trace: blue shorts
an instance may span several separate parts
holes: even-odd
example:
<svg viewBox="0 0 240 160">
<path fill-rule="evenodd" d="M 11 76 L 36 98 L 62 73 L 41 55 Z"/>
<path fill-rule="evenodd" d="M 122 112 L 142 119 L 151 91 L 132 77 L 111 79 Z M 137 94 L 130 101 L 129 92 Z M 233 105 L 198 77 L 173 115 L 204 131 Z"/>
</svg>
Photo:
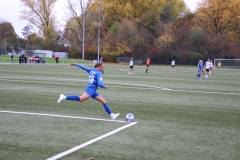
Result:
<svg viewBox="0 0 240 160">
<path fill-rule="evenodd" d="M 90 97 L 94 99 L 98 96 L 100 95 L 97 91 L 96 93 L 96 89 L 93 89 L 88 87 L 87 89 L 86 87 L 86 92 Z"/>
</svg>

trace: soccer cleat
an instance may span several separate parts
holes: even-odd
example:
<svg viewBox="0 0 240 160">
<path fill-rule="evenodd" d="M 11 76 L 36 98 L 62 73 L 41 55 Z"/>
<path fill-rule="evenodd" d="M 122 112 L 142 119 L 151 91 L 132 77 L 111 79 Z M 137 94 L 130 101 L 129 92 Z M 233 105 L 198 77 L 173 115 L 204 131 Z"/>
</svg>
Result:
<svg viewBox="0 0 240 160">
<path fill-rule="evenodd" d="M 59 103 L 63 100 L 65 100 L 65 95 L 61 94 L 58 100 L 58 104 Z"/>
<path fill-rule="evenodd" d="M 120 115 L 119 113 L 115 114 L 111 113 L 113 114 L 110 114 L 111 119 L 114 120 Z"/>
<path fill-rule="evenodd" d="M 199 79 L 201 79 L 200 77 Z"/>
</svg>

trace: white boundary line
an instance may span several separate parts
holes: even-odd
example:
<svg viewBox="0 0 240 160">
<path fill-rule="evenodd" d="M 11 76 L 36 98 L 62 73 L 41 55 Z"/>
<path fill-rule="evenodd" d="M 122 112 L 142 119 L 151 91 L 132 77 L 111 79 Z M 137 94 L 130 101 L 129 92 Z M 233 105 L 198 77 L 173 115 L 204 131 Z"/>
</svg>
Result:
<svg viewBox="0 0 240 160">
<path fill-rule="evenodd" d="M 64 152 L 58 154 L 54 156 L 47 159 L 48 160 L 56 160 L 76 151 L 89 145 L 102 139 L 112 135 L 116 133 L 121 131 L 122 130 L 132 126 L 136 124 L 137 124 L 137 122 L 133 122 L 131 123 L 116 129 L 103 135 L 91 140 L 84 143 L 80 145 L 70 149 Z"/>
<path fill-rule="evenodd" d="M 106 81 L 106 83 L 113 84 L 125 85 L 136 86 L 136 87 L 119 86 L 107 86 L 110 88 L 129 88 L 142 89 L 142 90 L 146 89 L 161 90 L 170 91 L 181 92 L 198 93 L 214 94 L 229 95 L 240 95 L 240 93 L 231 93 L 217 92 L 203 91 L 199 91 L 183 90 L 176 90 L 168 88 L 164 88 L 155 86 L 144 85 L 138 84 L 124 83 L 118 82 L 114 82 Z M 6 81 L 10 81 L 27 82 L 33 82 L 45 84 L 52 84 L 50 83 L 59 84 L 66 84 L 79 86 L 83 85 L 87 85 L 85 84 L 76 84 L 64 82 L 49 82 L 35 81 L 19 80 L 14 80 L 4 79 L 0 78 L 0 80 Z M 78 80 L 81 81 L 83 80 Z"/>
<path fill-rule="evenodd" d="M 74 152 L 83 148 L 89 145 L 105 138 L 121 131 L 138 123 L 139 122 L 132 122 L 130 123 L 123 121 L 112 120 L 100 119 L 92 118 L 82 117 L 68 116 L 60 115 L 46 114 L 36 113 L 24 112 L 6 111 L 0 110 L 0 113 L 20 114 L 31 115 L 43 116 L 56 117 L 66 118 L 81 119 L 93 120 L 102 121 L 120 122 L 121 123 L 129 123 L 127 124 L 125 125 L 107 133 L 103 135 L 86 142 L 70 149 L 66 151 L 65 151 L 47 159 L 48 160 L 56 160 Z"/>
<path fill-rule="evenodd" d="M 71 116 L 60 115 L 48 114 L 38 113 L 22 112 L 10 111 L 6 111 L 0 110 L 0 113 L 4 113 L 17 114 L 33 115 L 42 116 L 57 117 L 65 118 L 78 119 L 92 120 L 99 121 L 103 121 L 116 122 L 123 123 L 127 123 L 129 122 L 117 120 L 100 119 L 94 118 L 83 117 Z"/>
</svg>

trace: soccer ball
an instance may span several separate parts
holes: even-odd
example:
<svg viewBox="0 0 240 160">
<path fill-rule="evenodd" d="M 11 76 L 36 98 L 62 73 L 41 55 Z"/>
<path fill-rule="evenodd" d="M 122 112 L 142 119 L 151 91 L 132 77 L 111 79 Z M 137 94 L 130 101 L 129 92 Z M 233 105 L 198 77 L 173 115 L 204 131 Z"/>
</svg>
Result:
<svg viewBox="0 0 240 160">
<path fill-rule="evenodd" d="M 134 120 L 134 115 L 132 113 L 128 113 L 125 117 L 126 121 L 129 122 L 133 122 Z"/>
</svg>

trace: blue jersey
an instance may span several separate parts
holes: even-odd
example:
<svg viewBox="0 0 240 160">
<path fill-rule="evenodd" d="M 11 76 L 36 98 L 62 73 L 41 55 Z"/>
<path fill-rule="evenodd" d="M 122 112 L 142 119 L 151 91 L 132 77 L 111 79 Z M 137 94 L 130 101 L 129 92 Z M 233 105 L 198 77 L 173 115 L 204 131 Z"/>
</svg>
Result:
<svg viewBox="0 0 240 160">
<path fill-rule="evenodd" d="M 203 62 L 199 62 L 198 65 L 198 69 L 200 72 L 203 68 Z"/>
<path fill-rule="evenodd" d="M 103 78 L 102 77 L 102 73 L 98 70 L 95 68 L 88 68 L 84 66 L 79 64 L 74 64 L 78 67 L 88 72 L 89 74 L 89 76 L 87 88 L 91 88 L 92 89 L 97 90 L 98 86 L 102 88 L 106 88 L 106 87 L 102 82 Z"/>
</svg>

